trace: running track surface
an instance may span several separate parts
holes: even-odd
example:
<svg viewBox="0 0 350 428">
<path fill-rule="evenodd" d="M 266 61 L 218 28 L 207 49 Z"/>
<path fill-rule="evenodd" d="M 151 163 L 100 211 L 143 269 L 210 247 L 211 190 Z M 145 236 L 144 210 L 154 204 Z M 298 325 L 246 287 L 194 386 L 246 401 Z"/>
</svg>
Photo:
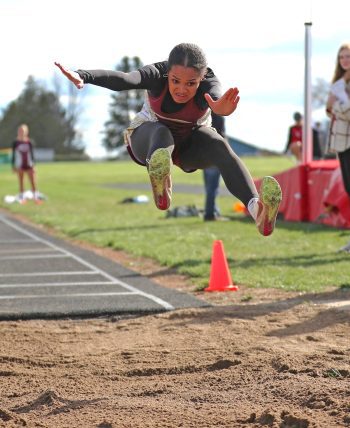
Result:
<svg viewBox="0 0 350 428">
<path fill-rule="evenodd" d="M 52 318 L 90 317 L 113 315 L 125 316 L 161 312 L 184 308 L 210 306 L 206 303 L 188 294 L 162 287 L 141 275 L 99 255 L 47 234 L 42 231 L 22 223 L 8 215 L 0 213 L 0 320 Z"/>
</svg>

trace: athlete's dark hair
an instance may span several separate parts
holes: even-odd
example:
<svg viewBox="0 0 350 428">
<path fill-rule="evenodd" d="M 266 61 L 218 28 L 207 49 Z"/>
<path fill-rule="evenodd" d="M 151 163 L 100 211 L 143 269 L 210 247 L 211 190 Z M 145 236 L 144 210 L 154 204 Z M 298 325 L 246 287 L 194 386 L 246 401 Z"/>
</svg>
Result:
<svg viewBox="0 0 350 428">
<path fill-rule="evenodd" d="M 207 61 L 204 53 L 201 48 L 194 44 L 188 43 L 181 43 L 173 48 L 170 53 L 168 60 L 168 69 L 170 70 L 172 66 L 176 65 L 180 65 L 186 67 L 190 67 L 196 69 L 200 74 L 206 71 L 207 65 Z"/>
</svg>

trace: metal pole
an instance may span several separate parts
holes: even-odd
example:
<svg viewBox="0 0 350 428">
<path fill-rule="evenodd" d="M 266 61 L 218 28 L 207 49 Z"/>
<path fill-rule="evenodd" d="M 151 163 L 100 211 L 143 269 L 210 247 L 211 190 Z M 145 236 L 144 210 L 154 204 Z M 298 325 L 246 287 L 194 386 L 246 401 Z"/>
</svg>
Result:
<svg viewBox="0 0 350 428">
<path fill-rule="evenodd" d="M 305 67 L 304 90 L 304 110 L 303 133 L 302 158 L 303 164 L 306 164 L 312 161 L 313 155 L 312 127 L 312 108 L 311 103 L 312 99 L 311 66 L 311 22 L 307 22 L 305 25 Z"/>
</svg>

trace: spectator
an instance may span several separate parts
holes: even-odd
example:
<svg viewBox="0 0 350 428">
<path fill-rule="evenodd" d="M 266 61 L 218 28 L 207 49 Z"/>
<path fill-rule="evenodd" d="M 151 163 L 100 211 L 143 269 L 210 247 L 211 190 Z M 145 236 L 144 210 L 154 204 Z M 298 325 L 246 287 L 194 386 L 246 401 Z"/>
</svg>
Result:
<svg viewBox="0 0 350 428">
<path fill-rule="evenodd" d="M 327 113 L 331 118 L 331 122 L 329 146 L 329 150 L 337 153 L 339 160 L 345 189 L 350 197 L 350 96 L 350 44 L 341 46 L 338 52 L 336 66 L 327 103 Z"/>
<path fill-rule="evenodd" d="M 287 144 L 285 150 L 285 154 L 289 151 L 294 155 L 298 163 L 302 163 L 302 155 L 303 143 L 302 145 L 303 137 L 303 117 L 300 112 L 295 112 L 293 116 L 295 123 L 289 128 Z M 321 159 L 322 156 L 320 148 L 319 137 L 317 130 L 313 127 L 312 131 L 313 155 L 313 159 Z"/>
<path fill-rule="evenodd" d="M 331 119 L 328 151 L 336 153 L 339 159 L 343 182 L 345 190 L 350 198 L 350 42 L 340 46 L 337 53 L 336 64 L 326 108 L 327 113 Z M 346 246 L 341 248 L 342 251 L 350 252 L 350 241 Z"/>
<path fill-rule="evenodd" d="M 320 157 L 323 158 L 325 157 L 327 141 L 327 134 L 323 127 L 321 122 L 319 121 L 318 120 L 315 124 L 315 125 L 314 129 L 317 134 L 319 145 L 320 153 Z"/>
<path fill-rule="evenodd" d="M 26 200 L 24 192 L 24 175 L 27 174 L 30 182 L 34 200 L 37 204 L 41 202 L 41 198 L 36 186 L 36 179 L 34 165 L 33 145 L 29 138 L 29 127 L 25 124 L 21 124 L 18 128 L 16 140 L 12 143 L 12 167 L 14 172 L 17 173 L 19 182 L 19 190 L 20 192 L 18 196 L 19 202 L 22 204 L 26 203 Z"/>
<path fill-rule="evenodd" d="M 289 150 L 293 154 L 299 164 L 302 159 L 302 115 L 298 112 L 293 114 L 294 124 L 289 128 L 287 144 L 285 150 L 286 154 Z"/>
</svg>

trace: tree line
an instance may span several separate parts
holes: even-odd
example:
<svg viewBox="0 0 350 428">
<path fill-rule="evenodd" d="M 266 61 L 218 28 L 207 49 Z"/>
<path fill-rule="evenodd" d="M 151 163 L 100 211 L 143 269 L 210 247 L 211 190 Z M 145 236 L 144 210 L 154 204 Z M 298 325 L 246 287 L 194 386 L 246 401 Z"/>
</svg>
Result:
<svg viewBox="0 0 350 428">
<path fill-rule="evenodd" d="M 9 148 L 17 135 L 17 128 L 21 123 L 25 123 L 29 126 L 31 138 L 36 146 L 42 148 L 53 148 L 57 154 L 65 154 L 75 152 L 82 152 L 84 149 L 83 145 L 77 138 L 77 133 L 75 129 L 76 121 L 75 115 L 70 115 L 66 109 L 62 106 L 59 100 L 59 96 L 53 91 L 48 90 L 31 76 L 29 76 L 25 84 L 22 92 L 17 99 L 9 103 L 2 113 L 0 121 L 0 148 Z"/>
<path fill-rule="evenodd" d="M 60 100 L 63 92 L 61 85 L 56 78 L 54 84 L 55 88 L 51 90 L 47 89 L 45 84 L 36 80 L 33 76 L 29 76 L 20 95 L 6 106 L 0 114 L 0 148 L 10 148 L 17 134 L 17 128 L 22 123 L 26 123 L 30 130 L 30 135 L 35 147 L 54 149 L 56 155 L 60 156 L 71 155 L 82 155 L 85 149 L 84 138 L 77 129 L 82 109 L 82 101 L 83 95 L 68 81 L 68 89 L 67 102 L 64 106 Z M 109 119 L 104 123 L 102 145 L 109 151 L 123 145 L 123 132 L 130 122 L 134 114 L 141 109 L 143 102 L 143 90 L 126 91 L 112 93 L 109 109 Z M 143 65 L 139 57 L 130 58 L 125 55 L 115 69 L 120 71 L 129 72 L 137 69 Z"/>
</svg>

